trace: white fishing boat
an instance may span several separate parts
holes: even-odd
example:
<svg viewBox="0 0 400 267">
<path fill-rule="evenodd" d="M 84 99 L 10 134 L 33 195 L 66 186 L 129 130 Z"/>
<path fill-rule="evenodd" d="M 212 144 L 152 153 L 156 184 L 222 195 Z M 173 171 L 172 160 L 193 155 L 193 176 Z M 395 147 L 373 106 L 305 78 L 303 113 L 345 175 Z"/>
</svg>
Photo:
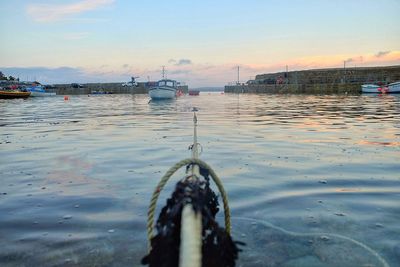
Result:
<svg viewBox="0 0 400 267">
<path fill-rule="evenodd" d="M 54 92 L 49 92 L 44 89 L 43 86 L 39 85 L 35 85 L 37 86 L 34 86 L 26 88 L 26 91 L 31 93 L 30 96 L 35 97 L 41 97 L 54 96 L 57 94 Z"/>
<path fill-rule="evenodd" d="M 363 93 L 381 93 L 380 88 L 380 86 L 372 84 L 366 84 L 361 86 L 362 92 Z"/>
<path fill-rule="evenodd" d="M 400 81 L 392 83 L 391 82 L 388 86 L 388 92 L 386 93 L 400 93 Z"/>
<path fill-rule="evenodd" d="M 153 100 L 156 99 L 172 99 L 176 97 L 177 89 L 177 82 L 174 80 L 167 79 L 163 79 L 159 81 L 158 80 L 157 86 L 153 87 L 149 89 L 149 95 Z"/>
</svg>

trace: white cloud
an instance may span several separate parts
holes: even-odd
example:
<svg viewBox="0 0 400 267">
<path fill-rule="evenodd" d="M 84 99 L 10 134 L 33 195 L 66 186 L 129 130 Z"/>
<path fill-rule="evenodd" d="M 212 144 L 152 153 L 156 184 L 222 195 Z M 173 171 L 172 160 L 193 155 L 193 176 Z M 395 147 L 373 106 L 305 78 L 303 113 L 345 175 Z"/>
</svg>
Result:
<svg viewBox="0 0 400 267">
<path fill-rule="evenodd" d="M 91 10 L 93 10 L 99 7 L 111 4 L 116 0 L 85 0 L 70 4 L 66 4 L 62 5 L 58 4 L 32 4 L 27 6 L 27 12 L 35 21 L 40 22 L 51 22 L 63 19 L 69 16 Z"/>
<path fill-rule="evenodd" d="M 168 60 L 168 63 L 175 65 L 175 66 L 190 65 L 192 64 L 192 61 L 190 59 L 186 59 L 182 58 L 184 59 L 180 59 L 178 60 L 172 59 Z"/>
<path fill-rule="evenodd" d="M 180 59 L 175 65 L 179 66 L 182 65 L 191 65 L 192 63 L 193 62 L 189 59 Z"/>
</svg>

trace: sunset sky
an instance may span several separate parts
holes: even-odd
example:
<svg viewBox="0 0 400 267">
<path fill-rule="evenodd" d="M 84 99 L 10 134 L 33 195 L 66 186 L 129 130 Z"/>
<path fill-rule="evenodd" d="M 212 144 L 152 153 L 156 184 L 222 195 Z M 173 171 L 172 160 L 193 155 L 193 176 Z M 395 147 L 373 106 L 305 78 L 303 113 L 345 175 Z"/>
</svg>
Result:
<svg viewBox="0 0 400 267">
<path fill-rule="evenodd" d="M 240 66 L 240 80 L 245 81 L 261 73 L 283 71 L 286 65 L 292 70 L 332 67 L 342 67 L 345 60 L 348 67 L 400 65 L 400 0 L 286 0 L 209 0 L 195 1 L 173 0 L 168 1 L 106 0 L 15 0 L 0 2 L 0 49 L 0 70 L 7 75 L 17 76 L 22 80 L 38 80 L 43 83 L 100 82 L 127 82 L 131 76 L 139 76 L 139 81 L 156 80 L 161 79 L 161 65 L 166 67 L 168 77 L 184 82 L 190 87 L 213 86 L 222 86 L 237 79 L 236 66 Z"/>
</svg>

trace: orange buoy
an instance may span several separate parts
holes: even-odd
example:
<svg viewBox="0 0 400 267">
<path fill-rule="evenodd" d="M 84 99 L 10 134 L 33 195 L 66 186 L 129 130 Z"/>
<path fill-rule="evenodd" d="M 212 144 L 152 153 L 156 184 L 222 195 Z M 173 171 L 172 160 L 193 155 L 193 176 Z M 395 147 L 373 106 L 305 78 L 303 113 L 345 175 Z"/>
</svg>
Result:
<svg viewBox="0 0 400 267">
<path fill-rule="evenodd" d="M 69 97 L 68 96 L 64 96 L 64 100 L 69 100 Z"/>
</svg>

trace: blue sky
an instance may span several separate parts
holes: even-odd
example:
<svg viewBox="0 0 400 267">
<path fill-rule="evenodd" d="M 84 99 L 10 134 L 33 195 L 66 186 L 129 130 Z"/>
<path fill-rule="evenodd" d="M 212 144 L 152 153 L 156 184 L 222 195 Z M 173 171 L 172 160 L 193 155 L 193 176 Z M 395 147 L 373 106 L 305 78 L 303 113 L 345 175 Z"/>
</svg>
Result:
<svg viewBox="0 0 400 267">
<path fill-rule="evenodd" d="M 343 66 L 343 60 L 350 66 L 400 65 L 400 0 L 373 1 L 369 0 L 318 0 L 294 0 L 286 1 L 264 0 L 232 1 L 220 0 L 186 1 L 182 0 L 168 1 L 77 0 L 27 0 L 1 1 L 0 30 L 1 34 L 0 57 L 0 70 L 9 75 L 19 76 L 23 80 L 36 78 L 45 83 L 70 82 L 94 82 L 127 81 L 132 75 L 139 76 L 141 81 L 156 80 L 161 77 L 161 66 L 165 65 L 169 77 L 185 82 L 191 87 L 206 86 L 220 86 L 236 80 L 235 66 L 241 66 L 241 80 L 245 81 L 260 73 L 282 71 L 287 64 L 290 70 Z"/>
</svg>

